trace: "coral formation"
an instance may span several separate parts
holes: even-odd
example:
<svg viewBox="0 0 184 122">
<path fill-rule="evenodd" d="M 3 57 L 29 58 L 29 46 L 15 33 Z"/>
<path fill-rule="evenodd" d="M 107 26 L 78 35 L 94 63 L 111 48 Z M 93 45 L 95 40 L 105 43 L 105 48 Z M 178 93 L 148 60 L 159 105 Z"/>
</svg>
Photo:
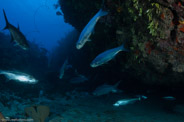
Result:
<svg viewBox="0 0 184 122">
<path fill-rule="evenodd" d="M 0 122 L 6 122 L 5 118 L 1 112 L 0 113 Z"/>
<path fill-rule="evenodd" d="M 40 105 L 34 105 L 36 106 L 26 107 L 25 109 L 25 113 L 29 116 L 33 118 L 34 122 L 45 122 L 45 119 L 48 117 L 50 109 L 49 111 L 49 107 Z"/>
</svg>

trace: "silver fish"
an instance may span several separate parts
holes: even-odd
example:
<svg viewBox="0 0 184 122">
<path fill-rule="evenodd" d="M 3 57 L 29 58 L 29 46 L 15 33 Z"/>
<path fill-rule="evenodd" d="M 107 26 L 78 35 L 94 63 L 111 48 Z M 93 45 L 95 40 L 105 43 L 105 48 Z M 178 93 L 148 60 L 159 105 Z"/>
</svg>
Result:
<svg viewBox="0 0 184 122">
<path fill-rule="evenodd" d="M 123 47 L 125 46 L 123 45 L 120 46 L 112 49 L 110 49 L 100 54 L 94 59 L 90 65 L 90 66 L 94 68 L 95 67 L 97 67 L 106 63 L 111 60 L 121 51 L 129 51 Z"/>
<path fill-rule="evenodd" d="M 79 75 L 75 77 L 70 80 L 70 83 L 77 84 L 82 83 L 88 80 L 88 78 L 83 75 Z"/>
<path fill-rule="evenodd" d="M 116 93 L 120 91 L 118 88 L 117 90 L 117 88 L 121 81 L 117 82 L 115 85 L 111 85 L 105 84 L 96 88 L 93 93 L 94 96 L 99 96 L 108 94 L 112 92 L 112 93 Z"/>
<path fill-rule="evenodd" d="M 21 47 L 21 48 L 25 50 L 29 49 L 29 45 L 25 37 L 20 30 L 19 27 L 17 28 L 12 25 L 8 22 L 8 20 L 6 16 L 6 14 L 3 8 L 4 18 L 5 16 L 6 25 L 4 29 L 8 29 L 10 31 L 11 35 L 11 39 L 12 43 L 14 41 L 16 44 L 17 45 Z"/>
<path fill-rule="evenodd" d="M 8 78 L 8 80 L 13 80 L 25 83 L 31 84 L 35 84 L 39 81 L 34 78 L 34 77 L 24 73 L 16 71 L 6 71 L 0 70 L 0 74 L 2 75 L 6 75 L 4 76 Z"/>
<path fill-rule="evenodd" d="M 105 11 L 104 12 L 101 8 L 97 13 L 88 23 L 84 28 L 79 37 L 79 39 L 76 44 L 76 48 L 79 49 L 81 49 L 87 41 L 91 41 L 90 40 L 89 38 L 94 30 L 94 28 L 96 24 L 100 18 L 100 17 L 104 16 L 108 14 L 109 13 Z"/>
<path fill-rule="evenodd" d="M 113 106 L 118 107 L 122 105 L 132 104 L 136 102 L 137 101 L 141 101 L 143 99 L 147 99 L 147 97 L 145 96 L 141 96 L 137 98 L 125 99 L 118 100 L 117 102 L 113 104 Z"/>
<path fill-rule="evenodd" d="M 60 71 L 59 79 L 62 79 L 64 75 L 65 70 L 68 63 L 68 59 L 66 59 L 61 68 Z"/>
<path fill-rule="evenodd" d="M 166 96 L 161 98 L 163 98 L 163 99 L 172 101 L 175 100 L 176 100 L 176 98 L 172 96 Z"/>
</svg>

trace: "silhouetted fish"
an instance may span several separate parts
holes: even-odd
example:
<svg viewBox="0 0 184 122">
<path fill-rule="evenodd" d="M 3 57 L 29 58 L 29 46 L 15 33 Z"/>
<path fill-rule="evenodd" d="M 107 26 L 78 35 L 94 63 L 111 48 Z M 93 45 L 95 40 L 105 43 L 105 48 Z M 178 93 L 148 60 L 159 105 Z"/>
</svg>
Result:
<svg viewBox="0 0 184 122">
<path fill-rule="evenodd" d="M 6 14 L 3 8 L 4 18 L 5 16 L 6 25 L 4 29 L 8 29 L 10 32 L 11 36 L 11 40 L 13 43 L 13 41 L 17 44 L 15 45 L 19 45 L 22 49 L 27 50 L 29 47 L 29 45 L 25 37 L 20 30 L 19 27 L 17 28 L 12 25 L 8 22 L 8 20 L 6 16 Z"/>
<path fill-rule="evenodd" d="M 121 91 L 117 89 L 117 88 L 121 81 L 118 81 L 115 85 L 111 85 L 105 84 L 101 86 L 97 87 L 93 93 L 94 94 L 92 95 L 99 96 L 111 93 L 111 92 L 116 93 L 119 91 Z"/>
<path fill-rule="evenodd" d="M 60 71 L 59 79 L 62 79 L 64 75 L 65 70 L 68 63 L 68 59 L 66 59 L 61 68 Z"/>
<path fill-rule="evenodd" d="M 75 84 L 83 83 L 84 82 L 88 80 L 88 78 L 83 75 L 79 75 L 75 77 L 70 80 L 70 83 Z"/>
</svg>

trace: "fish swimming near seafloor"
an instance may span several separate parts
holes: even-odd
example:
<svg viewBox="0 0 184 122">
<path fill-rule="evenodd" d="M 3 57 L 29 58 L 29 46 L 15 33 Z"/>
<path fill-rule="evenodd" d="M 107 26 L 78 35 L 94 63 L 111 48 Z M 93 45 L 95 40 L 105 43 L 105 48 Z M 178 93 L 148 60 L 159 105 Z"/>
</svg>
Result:
<svg viewBox="0 0 184 122">
<path fill-rule="evenodd" d="M 124 99 L 118 100 L 115 104 L 114 102 L 113 106 L 118 107 L 122 105 L 132 104 L 136 102 L 136 101 L 140 101 L 144 99 L 148 99 L 147 98 L 146 96 L 141 96 L 137 98 Z"/>
<path fill-rule="evenodd" d="M 64 75 L 64 73 L 68 63 L 68 59 L 66 59 L 61 68 L 60 71 L 59 79 L 62 79 Z"/>
<path fill-rule="evenodd" d="M 21 47 L 21 48 L 25 50 L 29 49 L 29 45 L 25 37 L 21 31 L 20 31 L 19 27 L 17 28 L 12 25 L 9 23 L 5 12 L 3 8 L 4 18 L 5 16 L 6 25 L 4 29 L 8 29 L 10 31 L 11 37 L 11 42 L 15 42 L 16 44 L 17 45 Z"/>
<path fill-rule="evenodd" d="M 21 72 L 15 71 L 6 71 L 0 70 L 0 75 L 5 75 L 6 78 L 8 78 L 8 80 L 13 80 L 18 81 L 24 83 L 30 84 L 34 84 L 38 82 L 38 80 L 37 80 L 32 76 Z"/>
<path fill-rule="evenodd" d="M 94 28 L 96 24 L 100 18 L 100 17 L 104 16 L 108 14 L 108 12 L 101 9 L 96 13 L 96 14 L 88 23 L 84 28 L 81 33 L 79 37 L 79 39 L 76 44 L 76 48 L 79 49 L 81 49 L 87 41 L 90 41 L 89 37 L 90 37 L 94 30 Z"/>
<path fill-rule="evenodd" d="M 94 59 L 90 65 L 90 66 L 94 68 L 95 67 L 97 67 L 106 63 L 111 60 L 121 51 L 129 51 L 123 47 L 125 46 L 123 45 L 120 46 L 112 49 L 110 49 L 100 54 Z"/>
<path fill-rule="evenodd" d="M 115 85 L 111 85 L 105 84 L 96 88 L 93 93 L 94 96 L 99 96 L 108 94 L 112 92 L 112 93 L 116 93 L 121 91 L 118 89 L 117 88 L 121 81 L 118 81 Z"/>
</svg>

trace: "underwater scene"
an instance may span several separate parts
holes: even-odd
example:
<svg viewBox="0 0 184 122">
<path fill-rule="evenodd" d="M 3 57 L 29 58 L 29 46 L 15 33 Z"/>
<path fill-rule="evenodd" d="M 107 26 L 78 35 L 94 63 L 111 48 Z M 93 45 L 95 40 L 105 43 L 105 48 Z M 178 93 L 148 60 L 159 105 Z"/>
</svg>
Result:
<svg viewBox="0 0 184 122">
<path fill-rule="evenodd" d="M 0 122 L 184 122 L 184 0 L 0 0 Z"/>
</svg>

